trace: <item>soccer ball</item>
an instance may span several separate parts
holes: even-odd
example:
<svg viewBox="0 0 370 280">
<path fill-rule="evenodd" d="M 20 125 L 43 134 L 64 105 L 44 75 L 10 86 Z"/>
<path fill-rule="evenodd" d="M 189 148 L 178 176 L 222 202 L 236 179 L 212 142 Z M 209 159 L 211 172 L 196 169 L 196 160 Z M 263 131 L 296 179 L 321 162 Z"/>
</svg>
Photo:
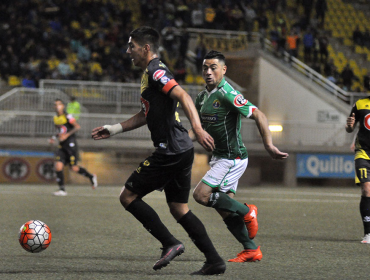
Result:
<svg viewBox="0 0 370 280">
<path fill-rule="evenodd" d="M 22 247 L 27 251 L 33 253 L 37 253 L 42 251 L 46 249 L 50 244 L 52 236 L 50 229 L 46 224 L 41 221 L 37 220 L 30 220 L 21 226 L 19 233 L 19 242 Z"/>
</svg>

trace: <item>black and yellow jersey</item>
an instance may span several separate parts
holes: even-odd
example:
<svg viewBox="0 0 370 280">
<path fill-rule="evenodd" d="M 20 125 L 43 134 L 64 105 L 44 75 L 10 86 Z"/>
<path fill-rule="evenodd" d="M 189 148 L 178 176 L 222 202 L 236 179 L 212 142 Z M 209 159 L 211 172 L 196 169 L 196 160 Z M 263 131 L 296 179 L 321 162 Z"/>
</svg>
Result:
<svg viewBox="0 0 370 280">
<path fill-rule="evenodd" d="M 193 146 L 191 139 L 189 138 L 187 130 L 182 126 L 177 109 L 178 103 L 169 96 L 173 88 L 179 84 L 174 79 L 172 74 L 166 66 L 157 57 L 156 59 L 151 60 L 143 74 L 141 81 L 141 96 L 142 110 L 145 115 L 148 127 L 151 133 L 151 138 L 156 149 L 156 153 L 169 154 L 178 154 L 186 151 L 192 148 Z"/>
<path fill-rule="evenodd" d="M 355 146 L 355 159 L 363 158 L 362 159 L 370 160 L 370 97 L 358 100 L 354 105 L 351 111 L 350 116 L 354 113 L 355 115 L 355 119 L 356 123 L 359 123 L 359 130 L 356 137 Z"/>
<path fill-rule="evenodd" d="M 59 136 L 63 134 L 65 134 L 72 130 L 74 127 L 73 125 L 76 121 L 72 115 L 70 114 L 63 114 L 59 116 L 58 115 L 54 116 L 54 124 L 57 130 L 57 136 Z M 70 146 L 71 143 L 75 144 L 76 140 L 76 138 L 75 134 L 70 135 L 65 141 L 61 142 L 60 143 L 61 147 L 66 145 Z"/>
</svg>

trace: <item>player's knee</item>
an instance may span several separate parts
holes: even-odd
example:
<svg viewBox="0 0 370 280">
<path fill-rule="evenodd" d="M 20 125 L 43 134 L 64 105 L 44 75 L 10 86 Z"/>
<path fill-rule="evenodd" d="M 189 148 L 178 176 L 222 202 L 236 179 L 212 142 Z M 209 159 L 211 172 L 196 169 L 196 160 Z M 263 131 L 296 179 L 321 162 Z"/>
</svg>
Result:
<svg viewBox="0 0 370 280">
<path fill-rule="evenodd" d="M 79 170 L 79 166 L 75 165 L 71 166 L 71 168 L 74 172 L 78 172 Z"/>
<path fill-rule="evenodd" d="M 193 196 L 194 200 L 200 204 L 204 205 L 206 206 L 209 200 L 209 195 L 204 193 L 198 189 L 196 188 L 193 193 Z"/>
<path fill-rule="evenodd" d="M 125 188 L 123 188 L 123 190 L 120 194 L 119 199 L 122 206 L 126 209 L 130 204 L 133 201 L 139 196 L 135 194 Z"/>
</svg>

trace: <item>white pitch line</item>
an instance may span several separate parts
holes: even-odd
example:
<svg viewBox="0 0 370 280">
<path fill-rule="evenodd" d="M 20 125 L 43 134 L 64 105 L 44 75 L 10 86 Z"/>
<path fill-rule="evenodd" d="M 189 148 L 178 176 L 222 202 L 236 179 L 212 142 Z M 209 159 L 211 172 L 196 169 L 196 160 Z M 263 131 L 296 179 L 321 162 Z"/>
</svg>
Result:
<svg viewBox="0 0 370 280">
<path fill-rule="evenodd" d="M 241 190 L 237 192 L 238 194 L 243 193 L 243 196 L 237 196 L 236 199 L 240 201 L 268 201 L 291 202 L 320 203 L 359 203 L 359 200 L 360 195 L 349 194 L 343 193 L 330 193 L 310 192 L 280 191 L 265 191 Z M 252 196 L 253 197 L 245 196 L 249 193 L 258 194 L 268 194 L 275 195 L 273 194 L 289 195 L 318 196 L 347 197 L 351 198 L 355 197 L 359 199 L 353 200 L 353 199 L 348 200 L 340 199 L 342 200 L 334 199 L 330 200 L 330 199 L 288 198 L 284 198 L 268 197 L 264 198 Z M 119 198 L 119 193 L 118 189 L 116 194 L 96 193 L 78 193 L 68 192 L 68 197 L 90 197 Z M 53 196 L 52 192 L 48 193 L 37 191 L 27 190 L 29 191 L 4 190 L 0 190 L 0 194 L 12 194 L 23 195 L 27 194 Z M 159 192 L 153 192 L 146 197 L 146 199 L 164 199 L 164 194 Z M 189 200 L 192 199 L 190 195 Z"/>
</svg>

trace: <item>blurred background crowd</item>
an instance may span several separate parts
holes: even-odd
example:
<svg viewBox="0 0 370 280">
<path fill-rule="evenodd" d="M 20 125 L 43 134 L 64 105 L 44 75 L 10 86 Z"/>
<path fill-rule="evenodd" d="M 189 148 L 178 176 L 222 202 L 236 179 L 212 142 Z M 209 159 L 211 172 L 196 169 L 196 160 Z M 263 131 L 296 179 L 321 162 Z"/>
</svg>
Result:
<svg viewBox="0 0 370 280">
<path fill-rule="evenodd" d="M 353 90 L 352 82 L 364 78 L 356 76 L 349 64 L 339 70 L 328 54 L 330 32 L 325 31 L 324 26 L 329 3 L 325 0 L 292 0 L 293 5 L 287 5 L 287 0 L 209 0 L 205 1 L 185 0 L 141 0 L 136 2 L 139 7 L 139 11 L 133 11 L 131 1 L 109 0 L 78 0 L 74 1 L 64 0 L 1 0 L 0 7 L 0 74 L 3 80 L 9 82 L 10 77 L 19 81 L 14 81 L 28 87 L 38 87 L 39 79 L 57 79 L 123 82 L 139 82 L 141 72 L 132 68 L 129 56 L 125 54 L 130 31 L 139 25 L 148 25 L 156 28 L 162 35 L 161 59 L 170 67 L 179 82 L 184 82 L 187 70 L 185 63 L 188 51 L 189 35 L 187 28 L 199 28 L 242 31 L 258 31 L 263 38 L 268 38 L 272 43 L 278 57 L 286 50 L 291 56 L 298 58 L 315 70 L 347 90 Z M 370 35 L 367 29 L 362 32 L 358 27 L 353 33 L 353 43 L 363 46 L 370 45 Z M 202 59 L 207 50 L 203 40 L 199 40 L 194 52 L 198 75 Z M 363 89 L 368 90 L 364 80 Z M 289 16 L 291 23 L 286 24 Z M 260 48 L 264 48 L 263 40 Z"/>
</svg>

